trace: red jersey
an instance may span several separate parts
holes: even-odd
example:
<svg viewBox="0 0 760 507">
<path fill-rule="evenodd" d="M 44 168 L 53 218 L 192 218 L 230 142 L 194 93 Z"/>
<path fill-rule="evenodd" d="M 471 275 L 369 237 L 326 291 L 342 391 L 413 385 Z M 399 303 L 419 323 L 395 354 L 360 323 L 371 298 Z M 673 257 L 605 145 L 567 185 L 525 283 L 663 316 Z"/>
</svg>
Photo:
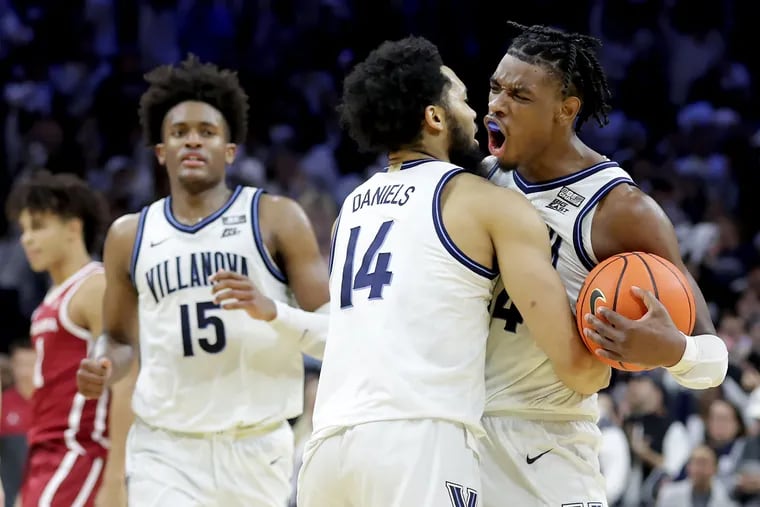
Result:
<svg viewBox="0 0 760 507">
<path fill-rule="evenodd" d="M 85 266 L 61 284 L 50 291 L 32 315 L 31 336 L 37 355 L 34 371 L 34 381 L 35 391 L 31 400 L 31 416 L 27 436 L 29 447 L 43 443 L 54 446 L 62 443 L 67 450 L 82 455 L 88 452 L 102 453 L 108 448 L 107 431 L 109 400 L 109 391 L 105 392 L 98 400 L 87 400 L 77 391 L 76 374 L 81 360 L 86 358 L 94 337 L 86 330 L 73 323 L 68 313 L 68 305 L 73 296 L 85 280 L 92 275 L 104 272 L 101 263 L 93 262 Z M 102 301 L 93 301 L 92 304 L 101 305 Z"/>
</svg>

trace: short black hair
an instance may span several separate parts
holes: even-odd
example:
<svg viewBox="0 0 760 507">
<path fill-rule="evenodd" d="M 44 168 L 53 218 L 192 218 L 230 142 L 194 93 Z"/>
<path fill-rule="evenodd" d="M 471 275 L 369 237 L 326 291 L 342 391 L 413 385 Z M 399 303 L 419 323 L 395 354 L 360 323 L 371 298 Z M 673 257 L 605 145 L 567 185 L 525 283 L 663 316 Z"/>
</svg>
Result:
<svg viewBox="0 0 760 507">
<path fill-rule="evenodd" d="M 145 78 L 150 86 L 140 99 L 139 117 L 146 143 L 153 146 L 162 142 L 162 126 L 167 113 L 177 104 L 187 101 L 196 101 L 205 103 L 217 109 L 222 115 L 227 125 L 230 142 L 241 143 L 245 141 L 247 133 L 248 96 L 240 85 L 236 72 L 224 69 L 220 70 L 215 64 L 203 63 L 194 55 L 190 54 L 187 58 L 176 66 L 168 65 L 158 67 L 146 74 Z"/>
<path fill-rule="evenodd" d="M 390 152 L 414 144 L 421 136 L 425 108 L 432 104 L 445 106 L 444 92 L 451 83 L 441 71 L 443 63 L 437 47 L 425 38 L 414 36 L 395 41 L 386 41 L 370 53 L 364 61 L 356 65 L 344 81 L 342 101 L 338 108 L 342 126 L 346 128 L 350 136 L 363 151 Z"/>
<path fill-rule="evenodd" d="M 576 33 L 568 33 L 542 25 L 525 26 L 509 20 L 510 26 L 520 31 L 509 47 L 507 53 L 530 64 L 541 65 L 557 76 L 562 86 L 563 96 L 578 96 L 582 102 L 576 124 L 576 131 L 590 118 L 594 118 L 601 127 L 608 123 L 608 113 L 611 109 L 609 102 L 611 95 L 605 74 L 594 50 L 602 45 L 600 40 L 590 36 Z"/>
<path fill-rule="evenodd" d="M 16 221 L 23 210 L 31 212 L 50 212 L 62 218 L 77 218 L 82 221 L 85 245 L 91 253 L 98 251 L 109 218 L 108 207 L 102 195 L 89 187 L 87 183 L 73 174 L 65 173 L 54 174 L 43 170 L 35 173 L 32 177 L 19 180 L 14 186 L 6 206 L 6 213 L 9 221 Z"/>
</svg>

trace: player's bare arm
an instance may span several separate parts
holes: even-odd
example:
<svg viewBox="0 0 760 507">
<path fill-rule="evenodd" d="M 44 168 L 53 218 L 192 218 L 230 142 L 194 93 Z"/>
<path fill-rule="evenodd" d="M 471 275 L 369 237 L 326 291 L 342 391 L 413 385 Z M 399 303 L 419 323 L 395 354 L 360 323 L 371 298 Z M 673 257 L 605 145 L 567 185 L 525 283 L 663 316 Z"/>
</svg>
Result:
<svg viewBox="0 0 760 507">
<path fill-rule="evenodd" d="M 106 286 L 103 298 L 103 334 L 99 337 L 93 352 L 93 357 L 83 360 L 77 375 L 77 379 L 80 392 L 88 398 L 98 398 L 105 388 L 126 376 L 132 366 L 138 344 L 137 294 L 130 278 L 130 263 L 138 225 L 138 215 L 132 214 L 121 217 L 111 225 L 104 245 L 104 262 L 106 277 Z"/>
<path fill-rule="evenodd" d="M 132 368 L 134 372 L 115 384 L 112 388 L 109 422 L 109 433 L 111 444 L 101 486 L 96 499 L 96 506 L 112 506 L 117 507 L 126 505 L 125 465 L 126 453 L 125 449 L 127 434 L 133 418 L 130 406 L 136 368 Z M 103 328 L 103 313 L 101 303 L 105 295 L 106 279 L 104 275 L 97 274 L 87 278 L 86 280 L 73 296 L 69 306 L 70 317 L 74 323 L 90 331 L 91 336 L 100 336 Z"/>
<path fill-rule="evenodd" d="M 683 262 L 674 230 L 665 213 L 653 199 L 634 187 L 622 185 L 613 190 L 599 205 L 592 226 L 592 239 L 595 255 L 600 261 L 618 253 L 633 251 L 641 251 L 658 255 L 670 261 L 684 273 L 690 282 L 695 299 L 697 315 L 694 333 L 698 343 L 687 338 L 677 330 L 664 306 L 648 291 L 634 291 L 643 301 L 648 309 L 647 314 L 635 322 L 605 308 L 600 313 L 611 325 L 591 316 L 586 317 L 600 333 L 592 333 L 594 339 L 605 347 L 608 357 L 652 366 L 677 367 L 672 371 L 678 380 L 688 387 L 703 388 L 719 385 L 725 376 L 728 358 L 725 344 L 717 337 L 704 296 Z M 643 227 L 632 227 L 632 224 L 647 224 Z M 695 361 L 701 365 L 692 372 Z"/>
<path fill-rule="evenodd" d="M 328 280 L 327 268 L 319 249 L 315 233 L 307 216 L 299 204 L 288 198 L 264 195 L 261 200 L 261 210 L 262 228 L 269 228 L 273 233 L 272 251 L 288 279 L 288 283 L 300 307 L 308 311 L 315 311 L 329 301 Z"/>
<path fill-rule="evenodd" d="M 580 339 L 563 283 L 551 262 L 551 251 L 548 232 L 545 224 L 528 200 L 513 191 L 490 185 L 483 185 L 484 189 L 479 195 L 479 212 L 483 214 L 495 248 L 504 287 L 517 307 L 537 344 L 550 360 L 558 377 L 570 388 L 582 394 L 592 394 L 609 385 L 611 369 L 594 358 Z M 521 269 L 513 269 L 518 264 Z"/>
<path fill-rule="evenodd" d="M 296 336 L 300 341 L 302 351 L 315 357 L 322 358 L 328 325 L 327 305 L 329 301 L 328 282 L 328 273 L 310 222 L 302 208 L 294 200 L 265 194 L 260 201 L 260 213 L 261 227 L 267 249 L 286 275 L 289 286 L 302 310 L 296 309 L 263 295 L 247 277 L 227 271 L 214 274 L 212 291 L 215 303 L 226 309 L 243 309 L 253 318 L 270 322 L 280 332 Z"/>
</svg>

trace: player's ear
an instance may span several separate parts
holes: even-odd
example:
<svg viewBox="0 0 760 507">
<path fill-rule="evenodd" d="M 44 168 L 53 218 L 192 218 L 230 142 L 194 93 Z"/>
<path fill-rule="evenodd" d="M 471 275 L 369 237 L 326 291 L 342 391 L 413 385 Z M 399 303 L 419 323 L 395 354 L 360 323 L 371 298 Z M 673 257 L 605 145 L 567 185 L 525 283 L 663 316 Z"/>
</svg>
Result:
<svg viewBox="0 0 760 507">
<path fill-rule="evenodd" d="M 234 143 L 227 143 L 225 149 L 225 161 L 228 166 L 233 163 L 236 156 L 237 150 L 237 145 Z"/>
<path fill-rule="evenodd" d="M 442 107 L 434 105 L 430 105 L 425 108 L 424 117 L 424 123 L 425 127 L 437 133 L 439 133 L 445 130 L 445 115 Z"/>
<path fill-rule="evenodd" d="M 577 115 L 580 110 L 582 104 L 579 98 L 575 96 L 569 96 L 562 101 L 557 117 L 560 123 L 565 124 L 571 124 L 574 122 Z"/>
<path fill-rule="evenodd" d="M 66 220 L 65 226 L 67 232 L 71 237 L 78 238 L 83 234 L 83 223 L 81 219 L 77 217 L 73 217 Z"/>
<path fill-rule="evenodd" d="M 154 148 L 154 152 L 158 161 L 161 166 L 165 165 L 166 158 L 165 153 L 165 145 L 162 143 L 158 143 L 160 144 L 156 144 Z"/>
</svg>

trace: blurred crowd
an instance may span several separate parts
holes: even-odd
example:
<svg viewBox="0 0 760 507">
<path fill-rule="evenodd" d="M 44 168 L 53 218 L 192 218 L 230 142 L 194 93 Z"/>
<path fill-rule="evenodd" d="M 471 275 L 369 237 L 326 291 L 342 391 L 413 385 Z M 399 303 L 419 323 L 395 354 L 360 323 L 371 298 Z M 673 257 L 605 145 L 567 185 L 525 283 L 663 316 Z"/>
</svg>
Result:
<svg viewBox="0 0 760 507">
<path fill-rule="evenodd" d="M 0 194 L 4 202 L 13 180 L 42 168 L 77 173 L 108 196 L 112 217 L 136 210 L 167 192 L 166 178 L 141 138 L 136 105 L 145 86 L 141 74 L 157 65 L 177 61 L 189 52 L 237 71 L 250 97 L 249 135 L 229 173 L 231 183 L 259 186 L 298 199 L 312 220 L 324 254 L 328 256 L 330 228 L 343 197 L 385 161 L 359 152 L 338 126 L 335 110 L 344 73 L 380 41 L 413 33 L 426 36 L 440 46 L 445 61 L 464 79 L 477 112 L 485 114 L 488 79 L 510 41 L 505 20 L 551 25 L 592 34 L 604 42 L 599 54 L 609 79 L 615 108 L 606 127 L 585 126 L 581 138 L 622 165 L 663 208 L 675 226 L 685 260 L 708 301 L 719 335 L 726 341 L 732 358 L 728 377 L 722 388 L 688 393 L 660 371 L 631 375 L 617 372 L 611 386 L 600 398 L 604 444 L 601 455 L 611 506 L 760 506 L 760 216 L 753 204 L 760 186 L 760 98 L 751 92 L 760 78 L 760 59 L 756 58 L 750 0 L 663 0 L 536 0 L 526 3 L 447 0 L 275 0 L 0 0 Z M 0 433 L 3 480 L 11 490 L 23 464 L 24 399 L 28 397 L 34 351 L 24 344 L 30 314 L 46 291 L 47 280 L 29 271 L 13 225 L 0 218 L 0 306 L 4 325 L 0 335 L 3 411 Z M 296 425 L 297 444 L 309 436 L 309 407 Z M 319 368 L 311 364 L 307 378 L 307 406 L 312 402 Z"/>
</svg>

